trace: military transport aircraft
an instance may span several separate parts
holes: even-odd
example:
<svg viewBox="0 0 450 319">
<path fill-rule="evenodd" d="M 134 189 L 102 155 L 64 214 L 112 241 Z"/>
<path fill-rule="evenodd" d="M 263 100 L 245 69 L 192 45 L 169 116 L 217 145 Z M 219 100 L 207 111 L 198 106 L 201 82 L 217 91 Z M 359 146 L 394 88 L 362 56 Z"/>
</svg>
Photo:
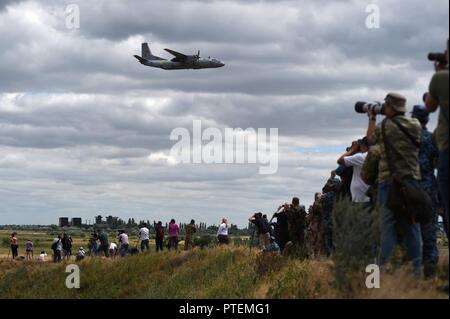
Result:
<svg viewBox="0 0 450 319">
<path fill-rule="evenodd" d="M 153 55 L 147 43 L 142 43 L 142 57 L 135 55 L 134 56 L 140 63 L 146 66 L 164 69 L 165 70 L 199 69 L 215 68 L 219 68 L 225 66 L 225 64 L 219 60 L 215 59 L 207 58 L 209 59 L 200 58 L 200 50 L 197 55 L 187 55 L 168 49 L 164 49 L 168 52 L 174 56 L 175 58 L 168 60 L 158 57 Z"/>
</svg>

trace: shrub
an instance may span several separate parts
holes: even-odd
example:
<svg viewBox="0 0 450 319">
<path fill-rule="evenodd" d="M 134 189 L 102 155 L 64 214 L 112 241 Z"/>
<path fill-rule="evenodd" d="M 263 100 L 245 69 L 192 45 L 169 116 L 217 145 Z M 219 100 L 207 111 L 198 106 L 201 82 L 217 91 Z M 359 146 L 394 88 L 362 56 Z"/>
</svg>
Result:
<svg viewBox="0 0 450 319">
<path fill-rule="evenodd" d="M 333 257 L 335 264 L 335 282 L 337 290 L 342 293 L 343 297 L 350 297 L 359 289 L 365 287 L 365 278 L 367 275 L 365 271 L 366 266 L 374 262 L 374 245 L 372 224 L 373 216 L 368 209 L 363 209 L 361 205 L 350 202 L 347 198 L 336 202 L 333 217 L 333 240 L 335 248 L 335 252 Z"/>
</svg>

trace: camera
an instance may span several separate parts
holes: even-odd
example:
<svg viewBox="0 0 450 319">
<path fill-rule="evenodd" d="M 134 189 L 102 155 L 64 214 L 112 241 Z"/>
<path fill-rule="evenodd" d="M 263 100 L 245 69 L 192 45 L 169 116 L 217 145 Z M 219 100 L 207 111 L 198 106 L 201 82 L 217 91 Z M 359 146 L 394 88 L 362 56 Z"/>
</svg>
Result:
<svg viewBox="0 0 450 319">
<path fill-rule="evenodd" d="M 437 62 L 440 64 L 445 65 L 448 63 L 446 57 L 447 56 L 443 53 L 429 53 L 428 58 L 429 61 L 433 62 Z"/>
<path fill-rule="evenodd" d="M 355 106 L 355 111 L 360 114 L 367 113 L 371 110 L 376 114 L 380 114 L 385 115 L 385 105 L 379 102 L 370 103 L 364 102 L 357 102 Z"/>
</svg>

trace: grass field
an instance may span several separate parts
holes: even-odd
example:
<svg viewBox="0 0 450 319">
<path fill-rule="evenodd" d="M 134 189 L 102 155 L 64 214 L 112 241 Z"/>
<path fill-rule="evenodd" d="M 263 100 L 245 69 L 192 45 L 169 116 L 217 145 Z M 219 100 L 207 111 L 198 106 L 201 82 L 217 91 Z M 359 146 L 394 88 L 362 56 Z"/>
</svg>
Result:
<svg viewBox="0 0 450 319">
<path fill-rule="evenodd" d="M 0 260 L 0 298 L 86 298 L 90 299 L 109 298 L 179 298 L 183 299 L 200 298 L 298 298 L 302 299 L 327 298 L 448 298 L 448 296 L 438 291 L 437 287 L 446 283 L 440 279 L 416 281 L 410 276 L 410 272 L 404 269 L 389 272 L 382 275 L 381 289 L 369 290 L 364 285 L 365 281 L 355 283 L 358 290 L 343 293 L 337 289 L 333 261 L 324 259 L 301 261 L 280 256 L 258 253 L 254 248 L 229 246 L 224 248 L 196 249 L 190 252 L 166 252 L 157 254 L 152 252 L 130 257 L 110 259 L 102 258 L 90 258 L 78 263 L 80 267 L 81 289 L 66 289 L 65 262 L 57 264 L 50 262 Z M 443 256 L 440 268 L 440 274 L 448 273 L 448 256 Z"/>
</svg>

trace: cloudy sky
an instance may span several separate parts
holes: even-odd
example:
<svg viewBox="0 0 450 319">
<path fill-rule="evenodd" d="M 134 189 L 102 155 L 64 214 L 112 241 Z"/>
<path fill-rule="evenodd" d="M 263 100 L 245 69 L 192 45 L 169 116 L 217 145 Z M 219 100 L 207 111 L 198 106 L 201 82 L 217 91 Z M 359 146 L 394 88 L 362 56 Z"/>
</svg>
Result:
<svg viewBox="0 0 450 319">
<path fill-rule="evenodd" d="M 351 141 L 364 135 L 367 119 L 352 110 L 357 100 L 382 100 L 388 91 L 399 91 L 409 98 L 409 108 L 420 102 L 432 74 L 432 65 L 425 59 L 429 51 L 443 51 L 448 34 L 449 2 L 442 0 L 333 0 L 258 1 L 254 0 L 209 1 L 171 0 L 95 0 L 0 1 L 0 224 L 55 224 L 59 216 L 91 218 L 98 213 L 152 220 L 175 218 L 181 221 L 196 220 L 217 224 L 222 216 L 227 216 L 234 224 L 245 225 L 251 211 L 273 212 L 277 206 L 296 195 L 308 206 L 315 192 L 321 189 L 340 154 Z M 192 130 L 192 120 L 202 120 L 205 127 L 230 128 L 279 128 L 279 173 L 268 176 L 258 174 L 259 165 L 176 165 L 168 158 L 174 142 L 169 139 L 171 131 L 179 126 Z M 168 58 L 165 48 L 193 54 L 200 48 L 203 56 L 218 57 L 227 64 L 223 69 L 195 71 L 167 71 L 142 67 L 132 56 L 140 53 L 141 42 L 150 42 L 154 54 Z M 366 6 L 372 3 L 379 5 L 381 16 L 379 29 L 366 29 Z M 65 6 L 73 3 L 80 7 L 80 29 L 69 29 L 66 25 Z M 435 114 L 430 128 L 435 128 Z"/>
</svg>

